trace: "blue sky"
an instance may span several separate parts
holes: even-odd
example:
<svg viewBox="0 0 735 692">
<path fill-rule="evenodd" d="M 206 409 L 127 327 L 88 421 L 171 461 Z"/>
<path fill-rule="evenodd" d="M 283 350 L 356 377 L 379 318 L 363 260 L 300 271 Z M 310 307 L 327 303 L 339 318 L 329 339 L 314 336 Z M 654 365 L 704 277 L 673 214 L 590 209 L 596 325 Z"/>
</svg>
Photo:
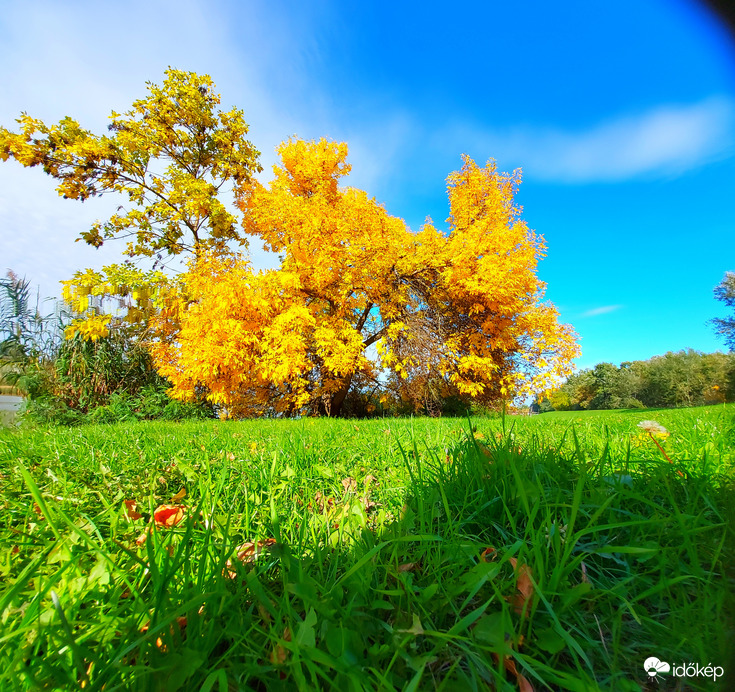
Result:
<svg viewBox="0 0 735 692">
<path fill-rule="evenodd" d="M 51 122 L 69 114 L 90 129 L 101 132 L 112 109 L 120 111 L 145 93 L 145 81 L 160 82 L 167 65 L 212 75 L 225 105 L 243 108 L 268 176 L 277 143 L 291 135 L 348 141 L 353 172 L 348 183 L 364 188 L 417 231 L 427 215 L 442 227 L 448 214 L 445 179 L 467 153 L 481 163 L 493 157 L 501 170 L 523 169 L 523 181 L 518 197 L 529 225 L 545 237 L 549 251 L 539 270 L 550 298 L 580 335 L 583 354 L 577 365 L 640 359 L 689 346 L 706 352 L 723 348 L 705 321 L 724 312 L 711 293 L 726 270 L 735 270 L 735 43 L 704 5 L 680 0 L 597 2 L 454 3 L 322 2 L 135 2 L 120 4 L 5 0 L 0 18 L 0 123 L 9 128 L 21 110 Z M 38 283 L 44 296 L 58 293 L 57 282 L 83 267 L 99 267 L 120 258 L 121 246 L 111 243 L 98 252 L 74 240 L 82 229 L 115 210 L 116 200 L 63 201 L 43 173 L 0 164 L 0 269 L 11 268 Z M 255 260 L 265 267 L 274 261 L 254 248 Z"/>
</svg>

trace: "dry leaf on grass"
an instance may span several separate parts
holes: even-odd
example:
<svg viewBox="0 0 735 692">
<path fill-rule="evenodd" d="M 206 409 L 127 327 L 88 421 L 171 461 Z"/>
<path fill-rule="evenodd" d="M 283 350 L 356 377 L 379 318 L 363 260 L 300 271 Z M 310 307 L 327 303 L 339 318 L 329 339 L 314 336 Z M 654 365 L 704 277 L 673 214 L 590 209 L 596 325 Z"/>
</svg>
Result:
<svg viewBox="0 0 735 692">
<path fill-rule="evenodd" d="M 511 656 L 505 655 L 503 658 L 503 665 L 505 669 L 515 677 L 519 687 L 520 692 L 534 692 L 534 688 L 526 677 L 522 674 L 518 672 L 515 661 Z M 518 650 L 522 647 L 524 638 L 522 634 L 516 643 L 510 642 L 511 647 Z M 492 653 L 491 655 L 496 665 L 499 660 L 498 654 Z"/>
<path fill-rule="evenodd" d="M 525 676 L 518 672 L 514 660 L 508 656 L 504 656 L 503 662 L 505 669 L 513 675 L 514 675 L 518 683 L 520 692 L 534 692 L 534 688 Z"/>
<path fill-rule="evenodd" d="M 288 652 L 279 642 L 273 649 L 270 655 L 271 662 L 275 665 L 282 665 L 286 660 L 288 656 Z M 287 642 L 291 642 L 291 634 L 290 630 L 287 626 L 284 631 L 283 640 Z"/>
<path fill-rule="evenodd" d="M 151 529 L 149 525 L 136 539 L 135 543 L 139 546 L 144 545 L 147 539 Z"/>
<path fill-rule="evenodd" d="M 488 547 L 482 552 L 480 556 L 480 560 L 484 562 L 489 562 L 494 561 L 497 557 L 497 553 L 496 549 L 492 547 Z"/>
<path fill-rule="evenodd" d="M 366 496 L 359 498 L 366 513 L 370 512 L 375 506 L 376 508 L 376 503 L 371 500 Z"/>
<path fill-rule="evenodd" d="M 187 492 L 185 488 L 182 488 L 174 497 L 173 495 L 172 502 L 174 503 L 178 502 L 184 498 L 186 496 Z"/>
<path fill-rule="evenodd" d="M 534 591 L 532 580 L 532 572 L 529 566 L 524 563 L 518 563 L 517 558 L 510 558 L 510 562 L 515 570 L 516 576 L 516 588 L 518 592 L 511 600 L 518 614 L 527 614 L 530 606 Z"/>
<path fill-rule="evenodd" d="M 137 511 L 137 502 L 134 500 L 125 500 L 124 503 L 125 507 L 125 511 L 129 519 L 134 521 L 143 517 L 141 513 Z"/>
<path fill-rule="evenodd" d="M 185 518 L 185 507 L 181 505 L 160 505 L 154 512 L 153 517 L 155 525 L 162 528 L 171 528 L 179 524 Z"/>
<path fill-rule="evenodd" d="M 325 496 L 321 491 L 316 491 L 314 498 L 314 507 L 321 513 L 325 513 L 334 508 L 335 503 L 333 498 Z M 312 509 L 312 503 L 308 503 L 307 509 Z"/>
<path fill-rule="evenodd" d="M 347 477 L 341 481 L 343 487 L 345 492 L 355 492 L 356 490 L 357 483 L 355 479 L 351 477 Z"/>
<path fill-rule="evenodd" d="M 181 616 L 175 619 L 175 623 L 183 638 L 187 624 L 187 617 Z M 155 639 L 156 646 L 161 652 L 165 653 L 169 650 L 167 646 L 160 636 Z M 172 638 L 175 634 L 176 630 L 173 622 L 170 626 L 170 631 Z M 149 628 L 149 624 L 145 624 L 139 632 L 143 633 L 147 632 Z"/>
<path fill-rule="evenodd" d="M 275 538 L 268 538 L 255 543 L 251 542 L 247 542 L 237 547 L 235 556 L 227 561 L 226 566 L 226 575 L 234 579 L 237 575 L 234 569 L 234 565 L 233 560 L 243 564 L 252 564 L 262 552 L 276 543 Z"/>
</svg>

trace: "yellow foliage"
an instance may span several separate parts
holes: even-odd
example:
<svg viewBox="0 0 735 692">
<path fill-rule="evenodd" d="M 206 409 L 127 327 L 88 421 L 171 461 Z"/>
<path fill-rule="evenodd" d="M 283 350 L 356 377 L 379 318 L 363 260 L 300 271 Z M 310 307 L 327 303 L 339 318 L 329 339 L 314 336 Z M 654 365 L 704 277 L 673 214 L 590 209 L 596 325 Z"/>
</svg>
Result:
<svg viewBox="0 0 735 692">
<path fill-rule="evenodd" d="M 98 247 L 111 238 L 130 237 L 127 249 L 129 255 L 155 257 L 160 253 L 173 254 L 203 249 L 226 253 L 229 242 L 244 243 L 235 219 L 218 195 L 224 183 L 230 181 L 236 186 L 249 180 L 252 172 L 262 170 L 256 161 L 259 153 L 245 137 L 249 129 L 240 110 L 221 111 L 219 97 L 209 76 L 168 68 L 163 85 L 148 84 L 149 96 L 136 100 L 124 114 L 111 113 L 108 134 L 99 136 L 82 128 L 69 116 L 50 126 L 23 113 L 17 120 L 21 132 L 14 133 L 0 126 L 0 160 L 14 159 L 25 166 L 42 165 L 45 172 L 58 180 L 57 191 L 62 197 L 81 200 L 109 193 L 123 194 L 131 207 L 124 213 L 112 215 L 105 223 L 97 222 L 80 236 L 85 242 Z"/>
<path fill-rule="evenodd" d="M 78 333 L 85 339 L 89 339 L 95 341 L 100 338 L 108 336 L 109 332 L 108 326 L 111 320 L 110 315 L 91 315 L 84 319 L 75 319 L 72 324 L 65 329 L 65 339 L 73 339 Z"/>
<path fill-rule="evenodd" d="M 274 168 L 275 178 L 267 187 L 255 181 L 241 187 L 239 199 L 245 231 L 282 256 L 280 269 L 255 272 L 243 258 L 201 254 L 184 277 L 186 302 L 180 305 L 177 330 L 152 346 L 160 372 L 172 380 L 174 396 L 187 399 L 203 386 L 211 400 L 240 415 L 270 411 L 292 413 L 308 409 L 337 413 L 354 375 L 375 375 L 365 350 L 375 343 L 382 367 L 392 370 L 400 380 L 412 380 L 429 371 L 462 394 L 490 401 L 540 389 L 571 371 L 571 359 L 579 352 L 570 326 L 558 324 L 556 308 L 542 301 L 544 285 L 535 274 L 544 245 L 520 218 L 512 199 L 520 176 L 498 174 L 493 163 L 481 169 L 466 156 L 462 170 L 449 176 L 450 232 L 442 235 L 429 221 L 417 235 L 360 190 L 339 187 L 339 179 L 349 171 L 346 145 L 322 140 L 313 143 L 290 139 L 278 148 L 282 163 Z"/>
<path fill-rule="evenodd" d="M 579 352 L 572 327 L 559 324 L 556 308 L 543 300 L 545 287 L 535 272 L 546 247 L 521 218 L 513 198 L 521 176 L 498 173 L 493 161 L 482 167 L 465 155 L 462 168 L 447 178 L 450 213 L 447 233 L 435 228 L 431 219 L 416 234 L 363 191 L 339 185 L 350 170 L 346 143 L 292 139 L 281 144 L 273 181 L 266 186 L 255 180 L 258 153 L 245 138 L 248 128 L 240 110 L 222 111 L 210 77 L 169 69 L 163 85 L 148 84 L 149 94 L 122 114 L 112 112 L 108 135 L 96 136 L 68 117 L 51 126 L 22 113 L 19 133 L 0 128 L 0 160 L 14 159 L 26 166 L 40 166 L 58 181 L 58 194 L 80 200 L 106 193 L 124 194 L 127 207 L 82 234 L 82 240 L 98 247 L 111 238 L 128 237 L 127 254 L 163 261 L 163 255 L 192 254 L 189 270 L 174 281 L 160 272 L 143 272 L 127 264 L 80 272 L 64 284 L 64 297 L 81 316 L 66 332 L 95 340 L 107 334 L 112 317 L 98 314 L 98 297 L 118 296 L 125 309 L 125 320 L 149 326 L 148 341 L 160 372 L 172 380 L 174 396 L 188 400 L 202 393 L 229 415 L 310 412 L 338 413 L 354 378 L 376 382 L 377 368 L 388 369 L 397 383 L 393 395 L 403 399 L 407 387 L 470 396 L 487 402 L 547 389 L 571 371 L 571 361 Z M 233 246 L 245 245 L 250 235 L 283 258 L 277 270 L 255 272 Z M 218 195 L 226 188 L 234 191 L 243 224 Z M 379 362 L 373 363 L 365 353 L 375 345 Z"/>
</svg>

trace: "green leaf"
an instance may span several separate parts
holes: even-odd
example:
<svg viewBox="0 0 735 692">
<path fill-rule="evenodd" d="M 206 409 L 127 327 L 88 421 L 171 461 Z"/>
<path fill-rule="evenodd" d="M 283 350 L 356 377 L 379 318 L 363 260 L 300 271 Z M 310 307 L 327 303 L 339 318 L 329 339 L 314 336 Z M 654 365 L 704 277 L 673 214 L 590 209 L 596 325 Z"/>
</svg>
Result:
<svg viewBox="0 0 735 692">
<path fill-rule="evenodd" d="M 558 634 L 553 627 L 550 627 L 533 634 L 533 639 L 539 648 L 551 654 L 556 654 L 565 648 L 566 644 L 562 636 Z"/>
<path fill-rule="evenodd" d="M 314 648 L 315 644 L 315 634 L 314 627 L 317 622 L 317 616 L 313 608 L 310 608 L 306 615 L 305 619 L 298 626 L 295 639 L 296 643 L 302 646 Z"/>
<path fill-rule="evenodd" d="M 509 634 L 505 615 L 503 611 L 499 611 L 482 617 L 478 620 L 476 625 L 472 630 L 475 638 L 480 641 L 489 644 L 497 654 L 508 655 L 512 655 L 513 652 L 506 638 L 506 634 Z"/>
</svg>

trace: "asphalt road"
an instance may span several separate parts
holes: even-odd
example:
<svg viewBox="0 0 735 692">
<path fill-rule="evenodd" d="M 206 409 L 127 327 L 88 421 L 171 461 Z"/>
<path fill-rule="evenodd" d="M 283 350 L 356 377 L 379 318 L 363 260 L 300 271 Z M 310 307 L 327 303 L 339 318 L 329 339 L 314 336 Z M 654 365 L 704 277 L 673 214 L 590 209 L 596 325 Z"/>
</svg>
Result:
<svg viewBox="0 0 735 692">
<path fill-rule="evenodd" d="M 23 402 L 23 398 L 19 396 L 7 395 L 0 395 L 0 424 L 7 424 L 12 423 L 15 414 L 18 410 Z"/>
</svg>

